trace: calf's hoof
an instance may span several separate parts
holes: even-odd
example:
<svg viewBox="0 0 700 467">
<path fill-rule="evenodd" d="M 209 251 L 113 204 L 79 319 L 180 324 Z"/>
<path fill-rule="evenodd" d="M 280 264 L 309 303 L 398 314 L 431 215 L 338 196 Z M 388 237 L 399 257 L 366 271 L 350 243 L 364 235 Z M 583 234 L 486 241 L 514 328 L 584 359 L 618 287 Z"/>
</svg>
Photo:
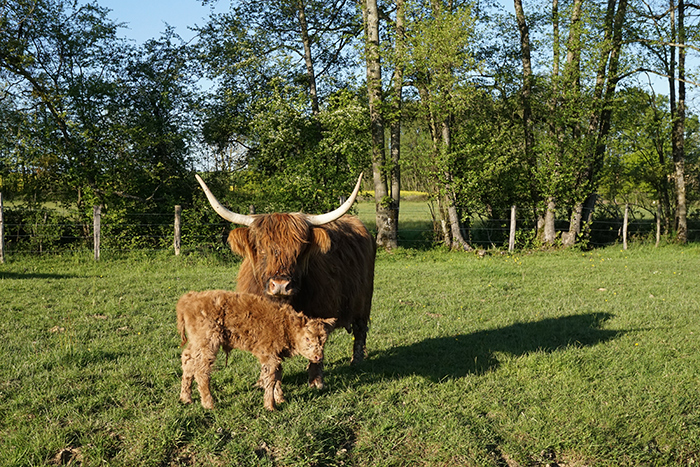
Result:
<svg viewBox="0 0 700 467">
<path fill-rule="evenodd" d="M 275 411 L 276 409 L 275 405 L 273 404 L 265 404 L 264 407 L 266 410 L 271 411 Z"/>
</svg>

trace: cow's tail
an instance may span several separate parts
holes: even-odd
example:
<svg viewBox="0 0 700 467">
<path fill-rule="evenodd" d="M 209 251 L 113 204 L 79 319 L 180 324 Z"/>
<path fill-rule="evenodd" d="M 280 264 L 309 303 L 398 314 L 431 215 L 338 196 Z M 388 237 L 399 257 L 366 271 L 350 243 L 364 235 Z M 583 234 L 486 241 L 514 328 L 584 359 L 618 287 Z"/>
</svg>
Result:
<svg viewBox="0 0 700 467">
<path fill-rule="evenodd" d="M 184 314 L 178 305 L 177 310 L 177 327 L 181 337 L 181 347 L 187 343 L 187 337 L 185 331 L 185 325 Z"/>
</svg>

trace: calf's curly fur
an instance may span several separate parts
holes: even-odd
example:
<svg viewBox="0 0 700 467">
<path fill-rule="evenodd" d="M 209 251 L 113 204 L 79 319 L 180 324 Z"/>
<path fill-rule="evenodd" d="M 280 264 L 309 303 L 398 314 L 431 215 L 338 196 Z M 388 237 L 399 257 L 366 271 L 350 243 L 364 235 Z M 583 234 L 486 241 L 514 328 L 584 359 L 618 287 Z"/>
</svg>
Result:
<svg viewBox="0 0 700 467">
<path fill-rule="evenodd" d="M 209 384 L 213 364 L 221 347 L 228 354 L 232 348 L 250 352 L 257 357 L 261 365 L 260 383 L 264 390 L 264 408 L 274 410 L 276 405 L 284 401 L 281 385 L 281 362 L 285 358 L 300 354 L 318 366 L 323 360 L 323 347 L 328 336 L 335 326 L 336 319 L 310 318 L 296 311 L 290 305 L 271 301 L 257 295 L 218 290 L 200 292 L 190 292 L 182 296 L 176 306 L 178 329 L 184 346 L 190 340 L 181 357 L 183 370 L 180 400 L 186 403 L 192 403 L 191 392 L 193 379 L 197 381 L 202 407 L 213 408 L 214 403 Z"/>
</svg>

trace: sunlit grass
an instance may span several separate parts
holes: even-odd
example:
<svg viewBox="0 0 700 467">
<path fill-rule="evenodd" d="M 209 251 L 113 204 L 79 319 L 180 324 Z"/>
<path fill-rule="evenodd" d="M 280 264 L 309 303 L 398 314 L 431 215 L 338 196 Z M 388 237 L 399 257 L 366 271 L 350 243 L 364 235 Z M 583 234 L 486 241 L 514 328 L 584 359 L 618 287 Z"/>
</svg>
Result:
<svg viewBox="0 0 700 467">
<path fill-rule="evenodd" d="M 0 269 L 0 459 L 0 465 L 268 465 L 272 466 L 503 465 L 693 465 L 700 461 L 700 353 L 697 345 L 700 334 L 699 247 L 635 247 L 626 251 L 613 247 L 584 253 L 575 251 L 491 256 L 401 249 L 378 255 L 374 302 L 366 362 L 350 368 L 351 338 L 342 330 L 333 334 L 326 348 L 327 389 L 320 393 L 306 387 L 305 360 L 296 358 L 285 361 L 283 383 L 287 400 L 275 414 L 264 411 L 261 391 L 253 387 L 259 371 L 255 357 L 234 350 L 225 368 L 223 355 L 217 362 L 211 388 L 218 399 L 217 410 L 207 412 L 197 403 L 187 407 L 179 404 L 179 338 L 175 329 L 174 304 L 184 291 L 234 287 L 238 262 L 211 257 L 150 254 L 110 257 L 94 262 L 89 254 L 38 258 L 12 256 Z"/>
</svg>

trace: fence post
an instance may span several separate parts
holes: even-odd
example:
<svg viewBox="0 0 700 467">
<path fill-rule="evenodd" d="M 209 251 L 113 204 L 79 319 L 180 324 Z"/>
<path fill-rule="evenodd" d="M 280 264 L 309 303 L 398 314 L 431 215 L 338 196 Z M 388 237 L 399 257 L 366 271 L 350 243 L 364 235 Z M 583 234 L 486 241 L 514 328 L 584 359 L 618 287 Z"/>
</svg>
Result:
<svg viewBox="0 0 700 467">
<path fill-rule="evenodd" d="M 508 251 L 511 252 L 514 250 L 515 243 L 516 221 L 516 207 L 514 204 L 511 208 L 510 229 L 509 240 L 509 244 Z"/>
<path fill-rule="evenodd" d="M 661 206 L 660 201 L 657 205 L 656 216 L 656 240 L 655 247 L 658 247 L 660 241 L 661 231 Z"/>
<path fill-rule="evenodd" d="M 0 192 L 0 263 L 5 263 L 4 250 L 4 229 L 3 206 L 3 199 L 2 192 Z"/>
<path fill-rule="evenodd" d="M 94 251 L 94 260 L 98 262 L 100 255 L 100 239 L 101 217 L 101 205 L 97 205 L 93 207 L 93 229 Z"/>
<path fill-rule="evenodd" d="M 624 217 L 623 226 L 623 249 L 627 251 L 627 241 L 628 225 L 629 209 L 629 205 L 627 202 L 625 205 Z"/>
<path fill-rule="evenodd" d="M 180 255 L 181 241 L 181 209 L 182 211 L 181 205 L 175 205 L 174 233 L 174 247 L 175 255 L 178 256 Z"/>
</svg>

